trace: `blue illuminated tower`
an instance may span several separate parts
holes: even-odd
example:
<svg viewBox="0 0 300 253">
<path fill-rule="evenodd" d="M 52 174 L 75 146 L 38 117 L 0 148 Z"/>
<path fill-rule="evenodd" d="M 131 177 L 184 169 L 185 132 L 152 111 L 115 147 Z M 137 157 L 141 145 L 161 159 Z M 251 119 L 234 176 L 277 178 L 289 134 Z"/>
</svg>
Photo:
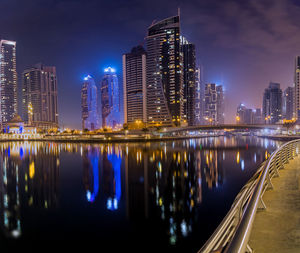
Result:
<svg viewBox="0 0 300 253">
<path fill-rule="evenodd" d="M 81 91 L 81 96 L 82 118 L 82 129 L 94 130 L 98 128 L 99 128 L 99 123 L 97 109 L 97 88 L 95 84 L 94 80 L 91 76 L 87 75 L 89 76 L 85 77 Z"/>
<path fill-rule="evenodd" d="M 121 127 L 121 112 L 120 103 L 121 99 L 120 97 L 118 80 L 115 69 L 109 67 L 105 68 L 103 77 L 100 85 L 101 87 L 101 102 L 100 107 L 101 105 L 102 119 L 102 128 L 106 127 L 115 128 Z"/>
</svg>

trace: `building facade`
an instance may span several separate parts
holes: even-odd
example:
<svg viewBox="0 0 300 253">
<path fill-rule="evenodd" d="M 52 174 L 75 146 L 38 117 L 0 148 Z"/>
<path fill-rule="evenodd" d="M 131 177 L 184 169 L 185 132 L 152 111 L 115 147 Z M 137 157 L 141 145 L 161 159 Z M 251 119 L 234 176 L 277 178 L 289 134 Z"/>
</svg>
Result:
<svg viewBox="0 0 300 253">
<path fill-rule="evenodd" d="M 101 95 L 101 100 L 100 107 L 101 105 L 102 127 L 104 128 L 108 127 L 113 128 L 120 128 L 122 123 L 121 120 L 120 96 L 119 89 L 118 78 L 115 69 L 109 67 L 105 68 L 103 77 L 100 85 Z"/>
<path fill-rule="evenodd" d="M 148 33 L 146 38 L 147 48 L 147 58 L 146 62 L 147 68 L 146 80 L 147 88 L 147 123 L 154 126 L 159 125 L 169 126 L 174 125 L 180 125 L 183 118 L 183 90 L 182 86 L 183 80 L 183 74 L 182 57 L 180 43 L 180 20 L 179 16 L 174 16 L 152 24 L 148 29 Z"/>
<path fill-rule="evenodd" d="M 284 119 L 288 120 L 292 120 L 294 117 L 294 88 L 292 87 L 288 87 L 284 90 L 282 102 L 283 103 L 282 110 L 282 114 Z"/>
<path fill-rule="evenodd" d="M 205 85 L 204 100 L 204 116 L 205 124 L 212 125 L 224 124 L 224 98 L 223 89 L 221 85 L 217 85 L 213 83 L 210 83 Z"/>
<path fill-rule="evenodd" d="M 90 130 L 94 130 L 99 128 L 98 109 L 97 88 L 93 78 L 89 75 L 88 76 L 84 78 L 84 80 L 81 91 L 81 97 L 82 119 L 82 129 L 85 130 L 85 129 Z"/>
<path fill-rule="evenodd" d="M 32 124 L 37 127 L 42 129 L 57 128 L 58 126 L 58 122 L 57 83 L 56 68 L 53 66 L 45 66 L 42 64 L 38 64 L 28 69 L 24 70 L 22 77 L 22 102 L 23 118 L 26 124 Z"/>
<path fill-rule="evenodd" d="M 7 40 L 0 40 L 0 99 L 0 125 L 12 119 L 17 113 L 17 82 L 16 59 L 16 42 Z"/>
<path fill-rule="evenodd" d="M 294 79 L 294 115 L 299 121 L 300 117 L 300 56 L 297 56 L 295 59 Z"/>
<path fill-rule="evenodd" d="M 204 103 L 205 85 L 203 79 L 203 70 L 202 66 L 198 67 L 197 67 L 195 71 L 195 123 L 196 125 L 200 125 L 205 124 L 204 119 Z"/>
<path fill-rule="evenodd" d="M 263 97 L 263 106 L 262 111 L 263 109 L 263 114 L 264 122 L 268 124 L 274 124 L 280 121 L 282 117 L 282 91 L 280 88 L 280 84 L 278 83 L 274 83 L 270 82 L 269 87 L 265 89 Z"/>
<path fill-rule="evenodd" d="M 196 62 L 195 49 L 195 45 L 190 43 L 181 35 L 181 48 L 183 59 L 183 115 L 183 119 L 184 123 L 186 123 L 190 126 L 195 124 L 195 110 L 196 88 Z"/>
<path fill-rule="evenodd" d="M 132 49 L 131 52 L 123 55 L 123 85 L 124 123 L 127 124 L 132 124 L 135 122 L 140 122 L 147 123 L 146 97 L 146 52 L 142 46 L 137 46 Z"/>
</svg>

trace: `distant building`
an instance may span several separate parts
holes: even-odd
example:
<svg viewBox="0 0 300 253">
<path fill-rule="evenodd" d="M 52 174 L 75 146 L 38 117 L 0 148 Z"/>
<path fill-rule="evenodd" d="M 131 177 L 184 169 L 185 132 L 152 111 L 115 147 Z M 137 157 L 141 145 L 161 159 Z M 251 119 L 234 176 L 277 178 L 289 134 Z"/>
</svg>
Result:
<svg viewBox="0 0 300 253">
<path fill-rule="evenodd" d="M 195 124 L 198 125 L 204 124 L 203 121 L 203 109 L 204 91 L 203 72 L 201 67 L 197 67 L 195 70 Z"/>
<path fill-rule="evenodd" d="M 300 118 L 300 56 L 297 56 L 295 59 L 294 76 L 294 112 L 295 117 L 299 120 Z"/>
<path fill-rule="evenodd" d="M 195 125 L 195 112 L 196 78 L 196 64 L 195 49 L 195 45 L 190 43 L 181 35 L 181 49 L 183 57 L 183 115 L 183 119 L 184 123 L 186 123 L 190 126 Z"/>
<path fill-rule="evenodd" d="M 294 117 L 294 89 L 293 87 L 289 87 L 285 89 L 283 95 L 283 99 L 282 104 L 283 102 L 282 110 L 283 118 L 288 120 L 292 120 Z"/>
<path fill-rule="evenodd" d="M 109 67 L 104 70 L 104 75 L 102 79 L 100 87 L 101 87 L 101 102 L 100 107 L 101 105 L 102 119 L 102 127 L 118 128 L 121 127 L 122 121 L 121 123 L 121 118 L 120 97 L 118 79 L 114 68 Z"/>
<path fill-rule="evenodd" d="M 180 43 L 180 17 L 178 15 L 156 22 L 149 27 L 146 39 L 147 47 L 147 82 L 147 119 L 148 125 L 161 125 L 165 126 L 180 125 L 183 119 L 183 90 L 182 86 L 183 80 L 183 74 L 182 57 Z"/>
<path fill-rule="evenodd" d="M 259 108 L 257 108 L 253 110 L 254 112 L 254 122 L 252 123 L 257 124 L 263 124 L 264 120 L 263 122 L 262 115 L 262 110 Z"/>
<path fill-rule="evenodd" d="M 217 124 L 224 124 L 224 114 L 225 110 L 224 103 L 224 96 L 223 87 L 222 85 L 218 85 L 216 86 L 217 96 Z"/>
<path fill-rule="evenodd" d="M 205 84 L 204 108 L 204 116 L 205 124 L 209 124 L 213 125 L 224 124 L 224 98 L 222 86 L 220 84 L 219 86 L 213 83 Z"/>
<path fill-rule="evenodd" d="M 57 83 L 56 68 L 53 66 L 45 66 L 42 64 L 37 64 L 32 67 L 25 70 L 22 75 L 22 100 L 23 118 L 26 124 L 30 123 L 39 128 L 45 129 L 54 128 L 58 128 L 58 118 L 57 87 Z"/>
<path fill-rule="evenodd" d="M 97 97 L 97 88 L 95 84 L 94 80 L 89 74 L 86 78 L 85 76 L 81 92 L 81 97 L 82 119 L 82 129 L 94 130 L 99 128 L 98 108 Z"/>
<path fill-rule="evenodd" d="M 123 82 L 124 114 L 124 123 L 128 124 L 136 122 L 140 122 L 147 123 L 146 98 L 146 52 L 142 46 L 137 46 L 132 49 L 131 52 L 123 55 Z"/>
<path fill-rule="evenodd" d="M 255 118 L 258 117 L 259 112 L 259 108 L 258 111 L 248 108 L 243 104 L 242 103 L 238 106 L 237 110 L 236 119 L 236 123 L 239 124 L 255 124 Z"/>
<path fill-rule="evenodd" d="M 263 114 L 264 122 L 268 124 L 274 124 L 280 121 L 282 117 L 282 91 L 280 88 L 280 84 L 278 83 L 274 83 L 270 82 L 269 87 L 265 89 L 263 97 Z"/>
<path fill-rule="evenodd" d="M 17 82 L 16 59 L 16 42 L 7 40 L 0 40 L 0 98 L 1 96 L 0 103 L 0 125 L 12 119 L 17 113 Z"/>
</svg>

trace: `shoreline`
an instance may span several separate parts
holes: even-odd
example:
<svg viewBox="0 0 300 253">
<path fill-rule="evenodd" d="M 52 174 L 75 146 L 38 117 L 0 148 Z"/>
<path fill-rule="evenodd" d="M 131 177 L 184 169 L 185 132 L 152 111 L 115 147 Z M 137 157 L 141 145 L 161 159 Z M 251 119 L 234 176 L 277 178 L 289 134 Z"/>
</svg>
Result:
<svg viewBox="0 0 300 253">
<path fill-rule="evenodd" d="M 274 140 L 283 141 L 289 141 L 297 139 L 300 139 L 300 136 L 294 136 L 296 135 L 291 136 L 283 135 L 276 135 L 272 136 L 268 135 L 255 135 L 258 137 L 262 138 L 266 138 Z"/>
<path fill-rule="evenodd" d="M 4 139 L 0 139 L 0 142 L 16 142 L 14 141 L 22 142 L 27 141 L 34 142 L 62 142 L 83 143 L 127 143 L 138 142 L 136 143 L 143 142 L 151 142 L 172 141 L 190 139 L 194 139 L 207 138 L 225 136 L 221 134 L 220 135 L 216 135 L 196 136 L 183 136 L 165 137 L 161 137 L 147 138 L 143 137 L 129 138 L 114 138 L 110 137 L 103 139 L 105 138 L 81 138 L 79 139 L 75 137 L 71 136 L 68 138 L 44 137 L 46 138 L 32 138 L 24 139 L 20 138 Z"/>
</svg>

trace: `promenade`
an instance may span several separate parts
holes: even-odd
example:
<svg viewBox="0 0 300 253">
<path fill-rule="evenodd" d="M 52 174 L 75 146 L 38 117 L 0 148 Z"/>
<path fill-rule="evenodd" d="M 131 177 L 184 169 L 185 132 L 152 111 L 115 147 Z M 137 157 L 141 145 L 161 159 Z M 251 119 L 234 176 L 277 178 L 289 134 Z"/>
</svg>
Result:
<svg viewBox="0 0 300 253">
<path fill-rule="evenodd" d="M 249 244 L 255 253 L 262 253 L 266 252 L 279 253 L 300 253 L 300 186 L 299 188 L 300 181 L 300 155 L 289 161 L 289 163 L 284 165 L 284 169 L 280 170 L 279 171 L 280 176 L 272 179 L 272 182 L 274 189 L 266 191 L 263 197 L 264 202 L 267 208 L 264 210 L 257 212 L 251 234 Z"/>
</svg>

